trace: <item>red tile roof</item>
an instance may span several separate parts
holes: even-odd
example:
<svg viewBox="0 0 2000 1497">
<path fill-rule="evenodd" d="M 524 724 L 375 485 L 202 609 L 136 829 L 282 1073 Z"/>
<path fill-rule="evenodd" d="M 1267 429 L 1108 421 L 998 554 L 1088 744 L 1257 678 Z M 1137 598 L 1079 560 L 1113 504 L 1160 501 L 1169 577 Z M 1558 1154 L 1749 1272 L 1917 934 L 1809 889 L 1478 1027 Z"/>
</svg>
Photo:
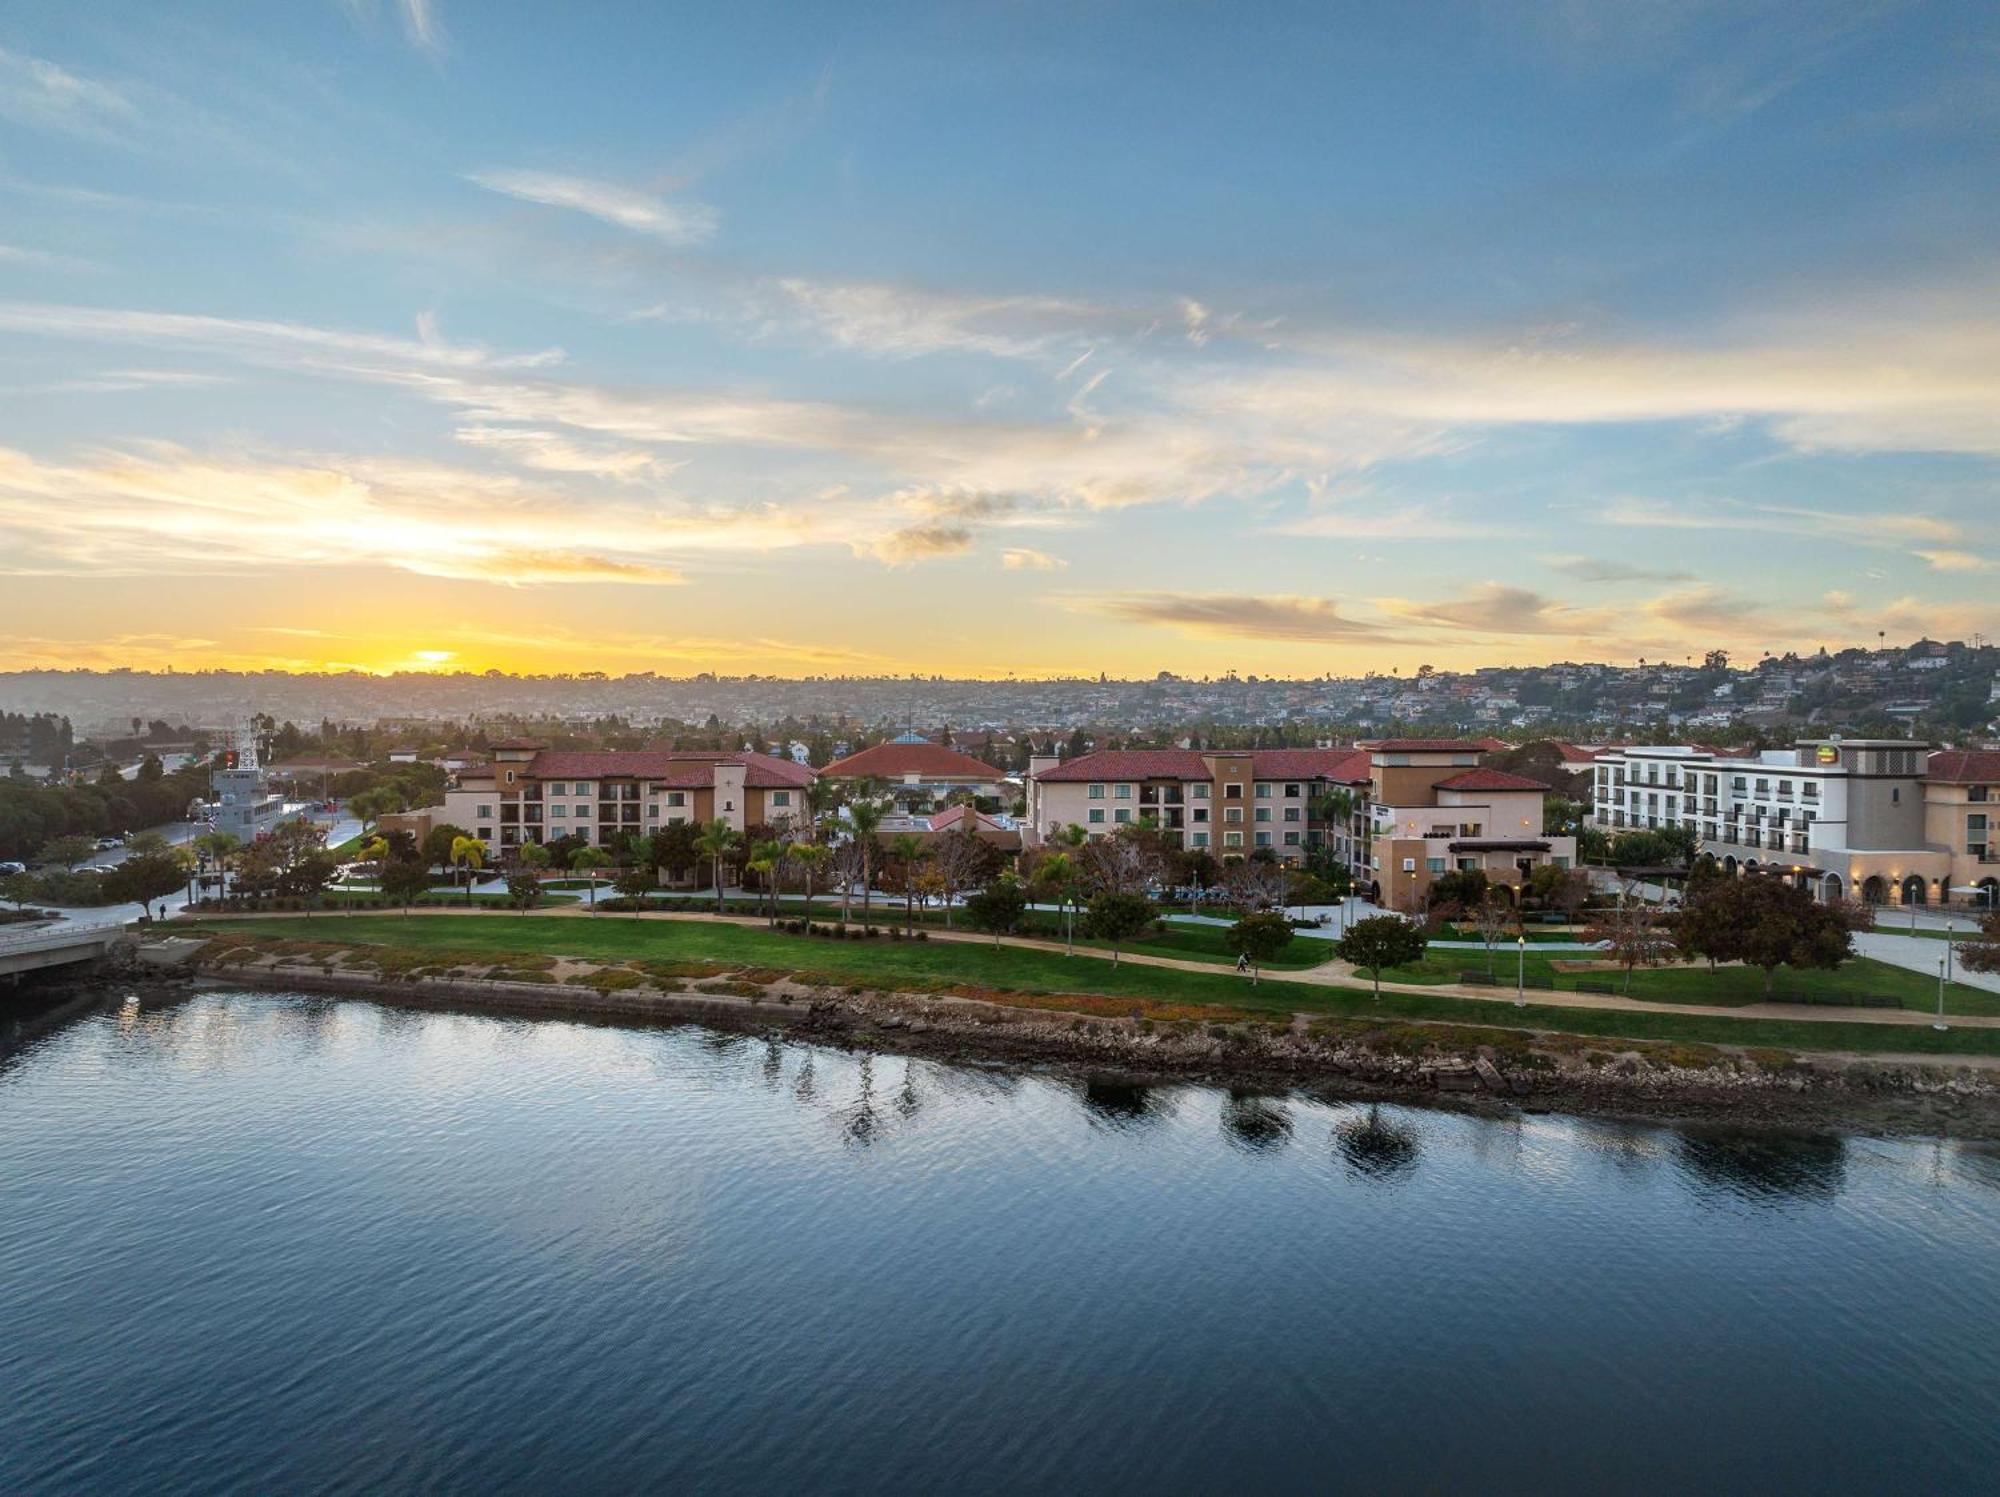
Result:
<svg viewBox="0 0 2000 1497">
<path fill-rule="evenodd" d="M 797 788 L 812 782 L 814 771 L 789 760 L 752 752 L 734 753 L 696 750 L 574 751 L 543 750 L 526 766 L 529 777 L 540 779 L 636 778 L 680 788 L 701 788 L 713 784 L 715 765 L 740 763 L 746 767 L 745 784 L 748 788 Z"/>
<path fill-rule="evenodd" d="M 1411 739 L 1374 740 L 1358 745 L 1372 751 L 1395 752 L 1444 752 L 1475 753 L 1491 751 L 1489 746 L 1498 741 L 1490 739 L 1465 740 L 1431 739 Z"/>
<path fill-rule="evenodd" d="M 1185 749 L 1152 750 L 1105 750 L 1080 755 L 1040 775 L 1044 782 L 1163 780 L 1204 781 L 1214 778 L 1203 752 Z M 1249 758 L 1253 777 L 1258 779 L 1339 780 L 1358 783 L 1369 779 L 1369 755 L 1364 749 L 1260 749 L 1247 751 L 1213 751 L 1212 758 Z"/>
<path fill-rule="evenodd" d="M 1948 750 L 1935 753 L 1930 756 L 1924 778 L 1933 782 L 1962 784 L 1981 783 L 2000 783 L 2000 751 L 1984 750 Z"/>
<path fill-rule="evenodd" d="M 1441 791 L 1482 792 L 1528 791 L 1547 792 L 1552 788 L 1543 782 L 1505 771 L 1489 768 L 1480 768 L 1467 771 L 1437 782 L 1434 788 Z"/>
<path fill-rule="evenodd" d="M 1167 780 L 1203 780 L 1211 778 L 1209 769 L 1201 754 L 1186 749 L 1161 749 L 1157 750 L 1101 750 L 1080 755 L 1042 772 L 1039 778 L 1045 782 L 1105 781 L 1158 779 Z"/>
<path fill-rule="evenodd" d="M 1586 765 L 1594 763 L 1599 751 L 1586 748 L 1564 741 L 1555 741 L 1554 745 L 1564 765 Z"/>
<path fill-rule="evenodd" d="M 832 777 L 901 779 L 907 776 L 971 783 L 993 782 L 1005 778 L 1002 770 L 948 746 L 928 743 L 888 743 L 874 745 L 831 763 L 821 772 Z"/>
</svg>

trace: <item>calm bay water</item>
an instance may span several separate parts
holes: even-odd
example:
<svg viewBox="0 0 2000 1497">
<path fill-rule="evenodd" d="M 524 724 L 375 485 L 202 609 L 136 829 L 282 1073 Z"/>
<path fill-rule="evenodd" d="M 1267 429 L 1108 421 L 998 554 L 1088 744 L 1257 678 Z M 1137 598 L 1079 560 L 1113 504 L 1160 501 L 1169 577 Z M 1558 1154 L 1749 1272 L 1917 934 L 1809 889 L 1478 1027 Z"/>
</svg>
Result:
<svg viewBox="0 0 2000 1497">
<path fill-rule="evenodd" d="M 1179 1089 L 1102 1088 L 742 1037 L 406 1012 L 306 997 L 207 993 L 164 1007 L 93 1012 L 15 1046 L 0 1074 L 0 1491 L 1255 1491 L 1992 1491 L 2000 1449 L 2000 1152 L 1950 1145 L 1743 1137 L 1550 1119 L 1505 1122 Z"/>
</svg>

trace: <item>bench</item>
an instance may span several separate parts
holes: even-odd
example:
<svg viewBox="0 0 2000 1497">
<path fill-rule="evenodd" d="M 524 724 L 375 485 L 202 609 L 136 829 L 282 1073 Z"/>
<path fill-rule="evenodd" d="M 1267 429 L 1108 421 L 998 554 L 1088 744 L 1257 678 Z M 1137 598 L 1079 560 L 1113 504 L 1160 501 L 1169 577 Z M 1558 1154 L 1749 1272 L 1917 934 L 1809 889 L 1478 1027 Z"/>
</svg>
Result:
<svg viewBox="0 0 2000 1497">
<path fill-rule="evenodd" d="M 1616 991 L 1611 983 L 1603 981 L 1579 980 L 1574 985 L 1574 990 L 1578 992 L 1602 995 L 1611 995 Z"/>
<path fill-rule="evenodd" d="M 1459 980 L 1461 985 L 1489 986 L 1498 986 L 1498 981 L 1496 977 L 1480 972 L 1461 972 Z"/>
</svg>

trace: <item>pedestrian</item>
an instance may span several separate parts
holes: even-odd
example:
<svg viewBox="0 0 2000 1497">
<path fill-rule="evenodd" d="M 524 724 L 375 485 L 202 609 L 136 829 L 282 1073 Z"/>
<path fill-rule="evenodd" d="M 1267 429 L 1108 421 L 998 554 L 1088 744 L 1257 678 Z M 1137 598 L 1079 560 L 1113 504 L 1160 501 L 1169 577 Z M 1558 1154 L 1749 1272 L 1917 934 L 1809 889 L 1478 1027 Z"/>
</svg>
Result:
<svg viewBox="0 0 2000 1497">
<path fill-rule="evenodd" d="M 1250 965 L 1247 953 L 1243 953 L 1238 956 L 1236 964 L 1236 969 L 1239 973 L 1248 972 Z"/>
</svg>

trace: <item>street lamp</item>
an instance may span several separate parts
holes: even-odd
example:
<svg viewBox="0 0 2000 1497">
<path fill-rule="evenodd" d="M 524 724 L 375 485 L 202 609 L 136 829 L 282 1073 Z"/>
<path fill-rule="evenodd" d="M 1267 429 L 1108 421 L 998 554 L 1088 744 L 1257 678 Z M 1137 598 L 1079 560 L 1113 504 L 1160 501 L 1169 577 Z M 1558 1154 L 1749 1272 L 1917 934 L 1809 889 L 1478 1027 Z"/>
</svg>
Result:
<svg viewBox="0 0 2000 1497">
<path fill-rule="evenodd" d="M 1945 1012 L 1946 973 L 1949 957 L 1940 957 L 1937 1006 L 1937 1017 L 1931 1027 L 1936 1031 L 1942 1032 L 1948 1029 L 1944 1016 Z"/>
<path fill-rule="evenodd" d="M 1525 1007 L 1525 954 L 1526 940 L 1524 932 L 1517 936 L 1517 992 L 1516 1007 Z"/>
</svg>

